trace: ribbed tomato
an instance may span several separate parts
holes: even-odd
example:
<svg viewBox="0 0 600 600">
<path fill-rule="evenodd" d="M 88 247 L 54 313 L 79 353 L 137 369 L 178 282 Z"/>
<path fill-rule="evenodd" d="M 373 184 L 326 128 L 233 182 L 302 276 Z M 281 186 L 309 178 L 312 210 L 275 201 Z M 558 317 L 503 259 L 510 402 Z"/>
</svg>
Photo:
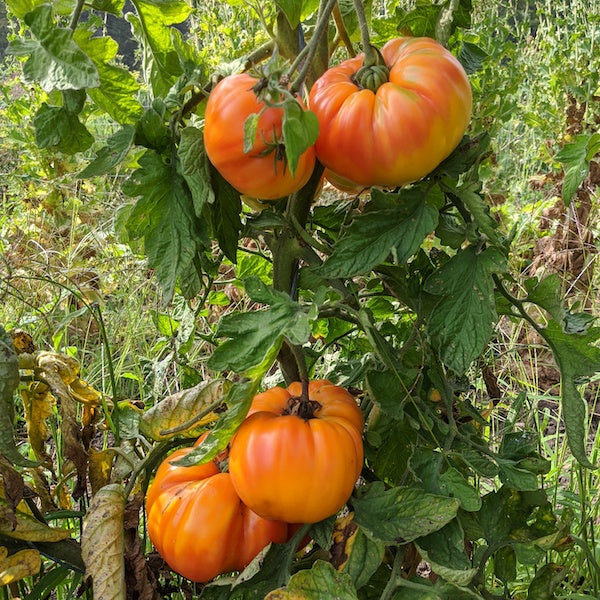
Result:
<svg viewBox="0 0 600 600">
<path fill-rule="evenodd" d="M 209 581 L 219 574 L 244 569 L 269 542 L 286 542 L 299 527 L 281 522 L 267 520 L 259 516 L 242 503 L 232 484 L 229 473 L 221 473 L 216 461 L 190 467 L 177 466 L 171 462 L 180 459 L 190 452 L 190 448 L 176 450 L 159 467 L 146 496 L 147 526 L 150 539 L 159 553 L 173 570 L 191 580 L 201 582 Z"/>
<path fill-rule="evenodd" d="M 259 81 L 246 73 L 226 77 L 217 84 L 209 96 L 205 114 L 204 137 L 205 148 L 210 161 L 227 181 L 241 193 L 262 200 L 272 200 L 284 197 L 300 189 L 308 181 L 315 164 L 315 154 L 312 146 L 301 155 L 294 176 L 286 164 L 284 147 L 279 144 L 282 134 L 283 108 L 268 107 L 260 115 L 253 146 L 249 153 L 244 152 L 244 123 L 249 116 L 260 112 L 266 105 L 255 96 L 253 88 Z"/>
<path fill-rule="evenodd" d="M 302 385 L 298 382 L 292 383 L 287 389 L 275 387 L 255 396 L 248 416 L 236 433 L 231 443 L 229 458 L 229 468 L 233 485 L 244 502 L 263 517 L 291 522 L 314 523 L 336 513 L 348 499 L 360 474 L 363 461 L 362 431 L 364 423 L 362 414 L 353 397 L 348 391 L 325 380 L 318 380 L 309 383 L 309 403 L 300 400 Z"/>
<path fill-rule="evenodd" d="M 364 63 L 362 55 L 345 61 L 327 70 L 313 85 L 309 98 L 309 107 L 318 117 L 320 132 L 315 146 L 318 159 L 329 169 L 340 176 L 363 186 L 397 187 L 424 177 L 452 152 L 464 134 L 470 120 L 472 105 L 472 96 L 468 77 L 458 60 L 447 50 L 430 38 L 398 38 L 389 41 L 382 49 L 381 53 L 389 70 L 389 79 L 374 91 L 360 88 L 355 76 Z"/>
</svg>

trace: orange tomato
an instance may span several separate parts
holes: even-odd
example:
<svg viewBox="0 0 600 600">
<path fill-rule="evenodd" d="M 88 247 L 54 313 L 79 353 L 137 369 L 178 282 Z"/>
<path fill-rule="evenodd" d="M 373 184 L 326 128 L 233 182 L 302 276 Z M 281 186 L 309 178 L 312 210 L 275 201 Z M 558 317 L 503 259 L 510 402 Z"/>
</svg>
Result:
<svg viewBox="0 0 600 600">
<path fill-rule="evenodd" d="M 248 416 L 236 433 L 231 443 L 229 458 L 229 468 L 233 485 L 243 501 L 257 513 L 265 518 L 293 522 L 314 523 L 336 513 L 348 499 L 360 474 L 363 461 L 362 433 L 364 422 L 362 414 L 353 397 L 348 391 L 325 380 L 318 380 L 309 383 L 309 398 L 312 403 L 312 415 L 294 414 L 298 408 L 301 385 L 298 381 L 285 388 L 275 387 L 255 396 Z"/>
</svg>

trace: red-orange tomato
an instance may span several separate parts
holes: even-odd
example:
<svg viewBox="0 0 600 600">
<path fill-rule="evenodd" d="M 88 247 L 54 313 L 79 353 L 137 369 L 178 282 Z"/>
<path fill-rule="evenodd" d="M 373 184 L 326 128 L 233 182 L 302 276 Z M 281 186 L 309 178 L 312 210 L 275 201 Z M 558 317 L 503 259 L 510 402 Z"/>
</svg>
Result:
<svg viewBox="0 0 600 600">
<path fill-rule="evenodd" d="M 207 582 L 222 573 L 241 570 L 270 542 L 282 543 L 288 540 L 298 527 L 294 525 L 263 519 L 242 503 L 232 484 L 229 473 L 221 473 L 216 461 L 190 467 L 177 466 L 171 462 L 180 459 L 190 452 L 190 448 L 176 450 L 159 467 L 146 496 L 147 528 L 152 543 L 171 569 L 191 580 L 199 582 Z"/>
<path fill-rule="evenodd" d="M 227 181 L 240 192 L 252 198 L 263 200 L 274 200 L 288 195 L 300 189 L 308 181 L 315 164 L 315 152 L 312 146 L 300 156 L 294 177 L 287 165 L 281 148 L 263 155 L 275 138 L 281 139 L 282 129 L 283 109 L 270 107 L 260 115 L 253 147 L 249 153 L 244 153 L 244 123 L 249 116 L 260 112 L 265 104 L 258 100 L 252 89 L 259 81 L 247 74 L 239 74 L 226 77 L 217 84 L 209 96 L 205 113 L 204 138 L 205 148 L 210 161 Z"/>
<path fill-rule="evenodd" d="M 301 384 L 297 382 L 291 384 L 287 389 L 276 387 L 254 396 L 249 415 L 239 428 L 231 443 L 229 458 L 229 469 L 234 487 L 245 503 L 263 517 L 291 522 L 314 523 L 336 513 L 348 499 L 360 474 L 363 461 L 362 431 L 364 425 L 363 416 L 352 395 L 346 390 L 322 379 L 309 383 L 309 398 L 320 405 L 314 412 L 314 418 L 305 419 L 294 414 L 286 414 L 296 398 L 301 395 Z"/>
<path fill-rule="evenodd" d="M 318 159 L 333 172 L 361 186 L 395 187 L 416 181 L 429 173 L 445 159 L 459 143 L 470 121 L 472 105 L 472 95 L 468 77 L 458 60 L 447 50 L 430 38 L 398 38 L 389 41 L 382 49 L 381 53 L 389 70 L 389 80 L 374 91 L 360 88 L 352 79 L 364 63 L 362 55 L 345 61 L 325 72 L 313 85 L 309 98 L 309 107 L 318 117 L 320 132 L 315 146 Z"/>
</svg>

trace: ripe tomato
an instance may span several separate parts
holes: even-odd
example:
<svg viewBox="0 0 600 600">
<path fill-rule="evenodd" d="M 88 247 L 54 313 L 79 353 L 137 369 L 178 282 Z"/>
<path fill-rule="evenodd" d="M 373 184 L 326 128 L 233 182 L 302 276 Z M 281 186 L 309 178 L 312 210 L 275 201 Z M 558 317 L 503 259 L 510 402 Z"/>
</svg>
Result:
<svg viewBox="0 0 600 600">
<path fill-rule="evenodd" d="M 235 491 L 229 473 L 221 473 L 216 460 L 205 464 L 188 467 L 173 465 L 172 461 L 180 459 L 190 452 L 190 448 L 176 450 L 159 467 L 146 496 L 147 525 L 150 538 L 159 553 L 173 570 L 193 581 L 204 582 L 209 581 L 219 574 L 245 568 L 258 553 L 270 542 L 287 542 L 298 526 L 263 519 L 244 505 Z"/>
<path fill-rule="evenodd" d="M 209 97 L 205 112 L 204 141 L 207 154 L 213 165 L 230 184 L 244 195 L 263 200 L 272 200 L 284 197 L 298 190 L 308 181 L 315 164 L 315 148 L 311 147 L 300 156 L 294 177 L 285 162 L 285 151 L 278 141 L 282 135 L 283 109 L 270 107 L 260 115 L 253 147 L 249 153 L 244 153 L 244 123 L 247 117 L 264 109 L 264 103 L 257 98 L 252 88 L 259 82 L 246 73 L 226 77 L 217 84 Z M 271 146 L 273 151 L 267 152 Z"/>
<path fill-rule="evenodd" d="M 398 38 L 389 41 L 382 49 L 381 53 L 389 70 L 389 79 L 374 92 L 368 89 L 361 89 L 353 78 L 362 66 L 363 56 L 358 56 L 347 60 L 325 72 L 313 85 L 309 98 L 309 107 L 318 117 L 320 132 L 315 146 L 318 159 L 329 169 L 340 176 L 363 186 L 395 187 L 418 180 L 428 174 L 451 153 L 461 139 L 470 121 L 472 102 L 471 90 L 467 75 L 459 62 L 450 52 L 430 38 Z"/>
<path fill-rule="evenodd" d="M 293 414 L 297 409 L 302 387 L 299 382 L 292 383 L 287 389 L 276 387 L 255 396 L 248 416 L 236 433 L 231 443 L 229 459 L 229 468 L 233 485 L 244 502 L 264 518 L 295 522 L 314 523 L 337 512 L 347 500 L 361 471 L 363 460 L 362 431 L 364 423 L 362 413 L 349 391 L 323 380 L 309 383 L 309 397 L 313 404 L 314 416 Z"/>
</svg>

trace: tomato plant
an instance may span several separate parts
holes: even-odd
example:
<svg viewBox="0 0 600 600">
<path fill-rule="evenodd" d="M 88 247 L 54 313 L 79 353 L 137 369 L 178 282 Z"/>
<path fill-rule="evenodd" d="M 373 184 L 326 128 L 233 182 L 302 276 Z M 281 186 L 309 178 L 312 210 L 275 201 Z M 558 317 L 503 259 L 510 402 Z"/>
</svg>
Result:
<svg viewBox="0 0 600 600">
<path fill-rule="evenodd" d="M 337 512 L 347 500 L 361 471 L 363 458 L 362 436 L 363 416 L 352 395 L 342 388 L 323 380 L 308 383 L 308 398 L 302 398 L 302 385 L 296 381 L 285 389 L 280 387 L 272 388 L 255 396 L 247 418 L 237 432 L 231 444 L 229 466 L 233 485 L 246 504 L 263 517 L 291 522 L 317 522 Z"/>
<path fill-rule="evenodd" d="M 381 51 L 385 66 L 374 67 L 376 76 L 369 72 L 369 67 L 363 67 L 364 55 L 351 58 L 327 70 L 310 90 L 309 107 L 318 116 L 320 132 L 315 147 L 319 160 L 334 173 L 359 185 L 395 187 L 416 181 L 428 174 L 454 150 L 465 132 L 471 116 L 472 97 L 469 80 L 461 64 L 447 49 L 430 38 L 397 38 L 387 42 Z"/>
<path fill-rule="evenodd" d="M 147 526 L 150 538 L 157 550 L 173 570 L 194 581 L 207 582 L 222 573 L 242 570 L 270 542 L 286 542 L 298 527 L 283 522 L 263 519 L 251 510 L 241 501 L 234 488 L 229 474 L 220 471 L 218 459 L 191 467 L 174 464 L 190 453 L 191 448 L 183 448 L 175 451 L 160 464 L 146 497 Z M 196 445 L 202 442 L 206 434 L 197 441 Z"/>
<path fill-rule="evenodd" d="M 284 111 L 280 106 L 268 106 L 257 97 L 259 80 L 247 74 L 227 76 L 217 84 L 210 94 L 205 113 L 204 140 L 206 151 L 210 160 L 224 178 L 243 194 L 261 200 L 272 200 L 284 197 L 301 188 L 311 175 L 315 161 L 314 149 L 310 147 L 300 155 L 294 174 L 288 165 L 285 151 L 282 126 Z M 245 148 L 245 122 L 251 115 L 259 115 L 250 148 Z"/>
</svg>

